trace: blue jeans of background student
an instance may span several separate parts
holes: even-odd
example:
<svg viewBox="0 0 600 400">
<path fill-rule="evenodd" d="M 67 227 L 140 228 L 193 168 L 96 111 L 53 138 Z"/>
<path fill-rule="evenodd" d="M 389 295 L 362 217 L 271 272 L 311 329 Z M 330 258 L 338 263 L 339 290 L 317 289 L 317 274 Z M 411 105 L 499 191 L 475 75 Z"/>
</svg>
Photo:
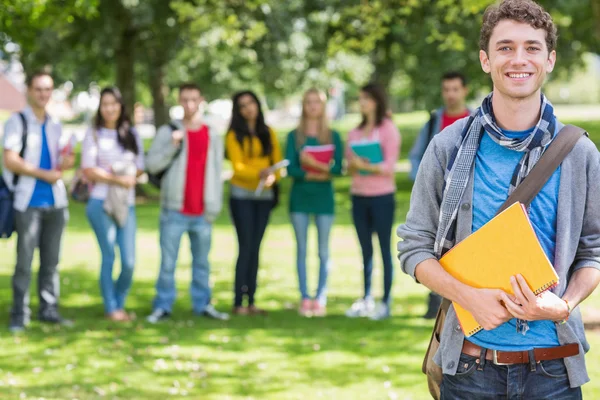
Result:
<svg viewBox="0 0 600 400">
<path fill-rule="evenodd" d="M 249 306 L 254 305 L 258 271 L 260 247 L 268 222 L 272 207 L 272 202 L 268 200 L 244 199 L 230 198 L 230 209 L 231 215 L 236 231 L 238 243 L 238 257 L 236 263 L 234 290 L 234 307 L 241 307 L 245 296 L 247 297 Z"/>
<path fill-rule="evenodd" d="M 382 301 L 389 305 L 390 301 L 390 295 L 393 279 L 393 268 L 391 248 L 391 233 L 394 220 L 395 204 L 394 194 L 376 196 L 352 196 L 352 215 L 359 242 L 362 250 L 364 273 L 364 294 L 365 298 L 371 296 L 371 278 L 373 266 L 373 254 L 372 233 L 376 233 L 379 241 L 384 271 L 384 293 Z"/>
<path fill-rule="evenodd" d="M 457 372 L 454 376 L 444 375 L 441 387 L 441 400 L 489 400 L 504 399 L 509 400 L 516 399 L 539 400 L 553 399 L 568 400 L 577 400 L 582 399 L 581 388 L 570 388 L 566 368 L 562 359 L 543 361 L 539 363 L 498 366 L 489 361 L 485 360 L 482 370 L 478 370 L 477 358 L 462 354 L 461 355 Z"/>
<path fill-rule="evenodd" d="M 96 199 L 90 199 L 87 204 L 86 213 L 89 222 L 96 235 L 101 253 L 100 287 L 104 302 L 104 307 L 107 314 L 124 309 L 124 304 L 128 293 L 131 286 L 135 262 L 136 228 L 136 217 L 134 205 L 129 208 L 128 218 L 124 227 L 120 227 L 113 218 L 107 215 L 103 208 L 104 200 Z M 113 267 L 115 259 L 115 248 L 118 244 L 121 261 L 121 271 L 117 280 L 113 281 Z"/>
<path fill-rule="evenodd" d="M 329 238 L 334 219 L 334 215 L 320 214 L 314 215 L 318 236 L 318 251 L 320 263 L 318 285 L 315 299 L 322 305 L 326 305 L 327 279 L 330 265 L 329 248 Z M 290 217 L 295 233 L 297 245 L 297 268 L 300 294 L 303 300 L 310 298 L 307 288 L 306 257 L 307 251 L 307 236 L 310 219 L 310 214 L 306 213 L 290 213 Z"/>
<path fill-rule="evenodd" d="M 162 209 L 160 217 L 160 234 L 161 262 L 159 275 L 156 285 L 156 296 L 154 300 L 153 309 L 162 309 L 168 312 L 172 312 L 172 307 L 176 297 L 175 271 L 182 235 L 187 232 L 189 237 L 192 259 L 192 280 L 190 289 L 193 311 L 198 314 L 202 313 L 211 300 L 211 290 L 209 281 L 210 267 L 208 257 L 211 245 L 212 225 L 202 216 L 188 216 L 174 210 Z"/>
</svg>

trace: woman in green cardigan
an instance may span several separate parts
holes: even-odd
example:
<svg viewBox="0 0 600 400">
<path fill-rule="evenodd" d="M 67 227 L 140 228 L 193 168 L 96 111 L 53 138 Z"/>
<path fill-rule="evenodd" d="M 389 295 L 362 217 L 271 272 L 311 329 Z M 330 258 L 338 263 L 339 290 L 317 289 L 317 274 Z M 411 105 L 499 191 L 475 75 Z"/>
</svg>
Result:
<svg viewBox="0 0 600 400">
<path fill-rule="evenodd" d="M 288 174 L 293 180 L 289 203 L 290 216 L 297 242 L 297 266 L 301 303 L 298 312 L 304 316 L 324 316 L 326 308 L 327 277 L 330 264 L 329 249 L 329 237 L 334 218 L 334 196 L 332 177 L 341 175 L 342 168 L 343 146 L 339 133 L 329 128 L 325 109 L 326 105 L 326 96 L 322 91 L 313 88 L 304 93 L 301 119 L 298 128 L 287 134 L 286 157 L 290 163 L 287 169 Z M 306 279 L 306 261 L 307 235 L 310 215 L 314 215 L 318 236 L 318 250 L 320 262 L 319 280 L 316 295 L 312 300 L 308 293 Z M 320 152 L 331 155 L 330 161 L 316 154 Z"/>
</svg>

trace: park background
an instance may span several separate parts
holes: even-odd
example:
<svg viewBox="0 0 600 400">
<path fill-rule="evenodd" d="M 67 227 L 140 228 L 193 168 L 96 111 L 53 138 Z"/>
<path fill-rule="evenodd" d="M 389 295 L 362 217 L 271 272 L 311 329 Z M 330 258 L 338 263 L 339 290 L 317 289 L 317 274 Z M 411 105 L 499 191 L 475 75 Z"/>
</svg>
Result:
<svg viewBox="0 0 600 400">
<path fill-rule="evenodd" d="M 136 121 L 148 147 L 156 127 L 181 112 L 176 106 L 176 86 L 183 81 L 198 82 L 207 100 L 207 116 L 225 131 L 231 106 L 228 100 L 235 90 L 250 88 L 261 94 L 268 121 L 282 138 L 297 122 L 301 92 L 314 84 L 330 94 L 329 110 L 334 126 L 343 136 L 359 122 L 356 103 L 359 86 L 373 79 L 389 90 L 395 121 L 402 134 L 401 160 L 398 164 L 396 226 L 405 219 L 412 185 L 407 175 L 407 154 L 430 109 L 439 106 L 439 78 L 448 69 L 462 70 L 468 76 L 471 89 L 470 104 L 475 106 L 490 89 L 489 78 L 481 72 L 478 60 L 478 33 L 483 11 L 492 0 L 285 0 L 176 0 L 8 0 L 0 4 L 0 123 L 24 104 L 24 73 L 49 67 L 57 83 L 50 110 L 65 123 L 65 133 L 82 137 L 97 106 L 99 87 L 116 83 L 123 91 L 129 110 L 136 109 Z M 95 239 L 87 223 L 82 204 L 72 202 L 61 262 L 61 305 L 64 315 L 76 321 L 74 328 L 54 328 L 34 323 L 24 335 L 14 336 L 0 328 L 0 399 L 152 399 L 175 398 L 216 399 L 427 399 L 427 390 L 420 366 L 433 323 L 422 319 L 427 291 L 402 273 L 396 261 L 392 319 L 377 322 L 343 317 L 344 310 L 363 292 L 360 251 L 350 216 L 349 177 L 335 179 L 336 222 L 332 231 L 328 318 L 299 318 L 295 263 L 295 243 L 286 205 L 290 180 L 284 180 L 282 202 L 272 216 L 263 246 L 259 276 L 259 303 L 271 311 L 266 318 L 237 317 L 225 322 L 193 317 L 189 305 L 190 255 L 184 238 L 177 271 L 178 295 L 173 321 L 151 326 L 142 319 L 149 313 L 159 264 L 157 191 L 145 184 L 138 186 L 138 231 L 136 272 L 127 307 L 139 317 L 134 323 L 117 325 L 105 321 L 97 282 L 100 256 Z M 540 2 L 550 11 L 559 27 L 558 64 L 545 89 L 560 119 L 586 128 L 597 145 L 600 138 L 600 0 L 549 0 Z M 229 312 L 232 299 L 232 281 L 237 246 L 226 204 L 214 228 L 211 257 L 216 308 Z M 597 290 L 582 307 L 592 349 L 587 358 L 591 382 L 584 386 L 584 397 L 600 399 L 600 296 Z M 0 241 L 0 309 L 8 319 L 16 240 Z M 311 228 L 308 261 L 311 287 L 316 283 L 316 232 Z M 373 278 L 375 294 L 381 294 L 381 263 L 377 255 Z M 38 303 L 35 295 L 31 297 L 34 313 Z"/>
</svg>

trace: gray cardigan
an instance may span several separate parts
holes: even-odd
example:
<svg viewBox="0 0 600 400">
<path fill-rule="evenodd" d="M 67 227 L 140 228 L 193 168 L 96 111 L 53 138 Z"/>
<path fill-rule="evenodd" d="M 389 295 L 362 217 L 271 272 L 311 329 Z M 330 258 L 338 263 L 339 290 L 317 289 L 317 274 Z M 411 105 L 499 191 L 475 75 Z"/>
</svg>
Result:
<svg viewBox="0 0 600 400">
<path fill-rule="evenodd" d="M 223 139 L 213 128 L 209 127 L 209 146 L 206 163 L 204 190 L 204 216 L 210 222 L 214 221 L 222 209 L 223 190 L 223 183 L 221 179 L 221 175 L 224 152 Z M 185 137 L 181 144 L 182 150 L 163 177 L 161 187 L 161 207 L 168 209 L 179 211 L 183 208 L 188 155 L 187 141 Z M 146 157 L 146 168 L 151 173 L 156 173 L 167 167 L 177 152 L 177 148 L 172 144 L 171 137 L 172 130 L 167 124 L 159 128 Z M 181 130 L 185 130 L 180 120 L 171 121 Z"/>
<path fill-rule="evenodd" d="M 587 267 L 600 269 L 600 202 L 596 196 L 600 191 L 600 154 L 591 140 L 586 137 L 580 140 L 561 165 L 561 171 L 558 204 L 556 250 L 554 266 L 559 277 L 559 285 L 552 291 L 560 297 L 564 294 L 571 274 L 576 270 Z M 435 136 L 423 158 L 411 196 L 410 208 L 405 223 L 397 228 L 397 235 L 404 240 L 397 244 L 402 270 L 414 278 L 416 266 L 424 260 L 436 258 L 433 250 L 437 227 L 447 162 L 460 136 L 468 117 L 448 127 L 440 134 Z M 556 324 L 560 344 L 579 343 L 581 354 L 565 359 L 571 387 L 578 387 L 589 381 L 584 358 L 584 354 L 589 348 L 579 307 L 573 310 L 567 324 Z M 464 337 L 453 308 L 450 308 L 442 334 L 439 349 L 433 360 L 441 366 L 444 374 L 455 375 Z M 457 220 L 457 242 L 466 238 L 472 231 L 473 167 L 469 182 L 459 208 Z M 559 129 L 564 126 L 559 123 Z"/>
</svg>

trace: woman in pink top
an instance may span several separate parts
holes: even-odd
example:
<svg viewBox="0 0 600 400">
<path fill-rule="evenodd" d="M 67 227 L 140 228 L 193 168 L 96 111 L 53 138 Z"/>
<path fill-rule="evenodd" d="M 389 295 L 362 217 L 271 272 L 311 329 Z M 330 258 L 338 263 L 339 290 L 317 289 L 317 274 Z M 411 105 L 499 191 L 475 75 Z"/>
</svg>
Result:
<svg viewBox="0 0 600 400">
<path fill-rule="evenodd" d="M 387 318 L 390 314 L 390 295 L 393 279 L 393 267 L 391 249 L 391 232 L 394 219 L 395 203 L 394 194 L 396 190 L 394 171 L 400 149 L 400 133 L 387 114 L 387 98 L 383 89 L 375 84 L 369 84 L 361 88 L 359 100 L 362 117 L 361 124 L 349 133 L 346 154 L 348 162 L 348 172 L 352 177 L 351 193 L 352 197 L 352 214 L 355 227 L 362 251 L 364 270 L 364 297 L 356 301 L 346 313 L 347 317 L 367 317 L 378 320 Z M 384 294 L 381 302 L 376 305 L 371 296 L 371 282 L 373 254 L 372 236 L 373 232 L 377 233 L 380 245 L 384 267 Z M 368 144 L 375 149 L 368 158 L 362 158 L 357 155 L 360 151 L 354 146 Z"/>
</svg>

